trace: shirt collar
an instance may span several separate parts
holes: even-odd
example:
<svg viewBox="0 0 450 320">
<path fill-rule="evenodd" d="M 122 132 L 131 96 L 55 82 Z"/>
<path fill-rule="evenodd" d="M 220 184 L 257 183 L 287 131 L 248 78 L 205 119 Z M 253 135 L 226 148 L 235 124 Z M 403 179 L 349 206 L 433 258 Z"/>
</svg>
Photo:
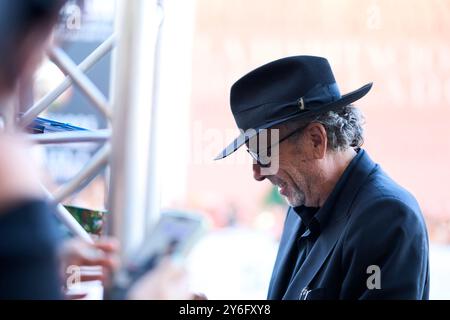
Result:
<svg viewBox="0 0 450 320">
<path fill-rule="evenodd" d="M 338 199 L 339 193 L 340 195 L 342 189 L 344 188 L 350 174 L 357 165 L 358 162 L 365 152 L 361 149 L 357 149 L 357 154 L 352 160 L 344 171 L 330 194 L 322 207 L 309 207 L 303 206 L 293 207 L 294 211 L 298 214 L 302 221 L 302 222 L 308 230 L 304 235 L 309 235 L 309 233 L 318 235 L 320 231 L 324 229 L 325 225 L 329 222 L 332 212 L 332 207 Z"/>
<path fill-rule="evenodd" d="M 317 207 L 313 207 L 299 206 L 293 208 L 295 212 L 299 215 L 302 221 L 302 223 L 307 229 L 304 234 L 305 236 L 310 234 L 311 233 L 316 233 L 320 232 L 320 227 L 319 222 L 315 216 L 319 210 L 321 208 Z"/>
</svg>

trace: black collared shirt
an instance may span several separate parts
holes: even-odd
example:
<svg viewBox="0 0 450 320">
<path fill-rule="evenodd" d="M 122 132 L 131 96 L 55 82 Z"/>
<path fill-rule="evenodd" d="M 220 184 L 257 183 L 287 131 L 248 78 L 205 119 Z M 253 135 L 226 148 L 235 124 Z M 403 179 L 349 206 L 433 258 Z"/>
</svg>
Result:
<svg viewBox="0 0 450 320">
<path fill-rule="evenodd" d="M 297 251 L 298 254 L 295 260 L 296 260 L 295 266 L 291 275 L 290 284 L 293 279 L 295 275 L 303 264 L 305 260 L 312 248 L 320 232 L 320 226 L 319 222 L 315 216 L 317 212 L 321 208 L 312 207 L 308 207 L 303 206 L 299 207 L 295 207 L 294 210 L 301 218 L 302 220 L 298 234 L 299 236 L 296 241 Z"/>
<path fill-rule="evenodd" d="M 362 154 L 359 149 L 357 155 L 352 160 L 338 181 L 336 185 L 322 207 L 313 207 L 299 206 L 293 208 L 294 212 L 301 218 L 301 222 L 296 243 L 297 247 L 297 256 L 294 258 L 295 264 L 290 278 L 289 285 L 303 264 L 309 254 L 321 232 L 326 226 L 330 219 L 333 212 L 332 208 L 335 204 L 341 191 L 344 187 L 346 181 L 350 173 L 358 161 Z"/>
</svg>

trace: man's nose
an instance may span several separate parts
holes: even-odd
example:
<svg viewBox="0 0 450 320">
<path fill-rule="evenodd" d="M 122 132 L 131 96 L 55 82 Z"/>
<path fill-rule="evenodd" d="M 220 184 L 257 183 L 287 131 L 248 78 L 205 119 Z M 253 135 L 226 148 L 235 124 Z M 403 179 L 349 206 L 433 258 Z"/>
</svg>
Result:
<svg viewBox="0 0 450 320">
<path fill-rule="evenodd" d="M 259 181 L 263 181 L 265 178 L 265 176 L 261 174 L 261 167 L 257 164 L 253 164 L 253 175 L 255 180 Z"/>
</svg>

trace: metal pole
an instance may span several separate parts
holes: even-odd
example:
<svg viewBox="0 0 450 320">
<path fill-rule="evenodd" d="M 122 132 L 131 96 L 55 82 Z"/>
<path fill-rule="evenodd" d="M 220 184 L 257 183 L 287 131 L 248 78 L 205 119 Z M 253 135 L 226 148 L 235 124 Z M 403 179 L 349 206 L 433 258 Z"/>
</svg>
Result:
<svg viewBox="0 0 450 320">
<path fill-rule="evenodd" d="M 63 200 L 67 197 L 83 188 L 86 184 L 92 180 L 105 165 L 107 165 L 111 149 L 109 143 L 100 149 L 83 169 L 73 178 L 69 182 L 62 186 L 54 193 L 54 197 L 55 201 L 59 202 Z"/>
<path fill-rule="evenodd" d="M 146 226 L 145 234 L 148 235 L 153 226 L 156 222 L 160 212 L 161 192 L 161 175 L 160 164 L 158 155 L 160 139 L 158 134 L 160 130 L 158 126 L 160 119 L 159 105 L 160 95 L 160 59 L 162 31 L 165 13 L 164 10 L 164 0 L 158 0 L 156 10 L 157 15 L 156 28 L 156 40 L 153 58 L 154 59 L 152 108 L 150 131 L 149 157 L 148 162 L 147 189 L 148 192 L 146 204 L 146 211 L 147 213 L 145 222 Z"/>
<path fill-rule="evenodd" d="M 62 49 L 58 48 L 52 48 L 49 53 L 49 55 L 52 60 L 60 69 L 71 77 L 73 81 L 85 95 L 100 112 L 108 119 L 111 117 L 110 112 L 109 104 L 107 100 L 101 92 L 84 73 L 80 71 L 78 67 Z"/>
<path fill-rule="evenodd" d="M 158 25 L 157 2 L 153 0 L 136 0 L 132 1 L 120 0 L 118 9 L 117 28 L 118 43 L 113 62 L 114 76 L 112 90 L 114 111 L 113 126 L 110 194 L 109 199 L 111 214 L 112 234 L 118 238 L 121 243 L 121 258 L 126 261 L 142 242 L 145 235 L 147 216 L 157 213 L 147 211 L 146 202 L 152 190 L 148 190 L 147 178 L 148 174 L 150 142 L 153 92 L 154 62 Z"/>
<path fill-rule="evenodd" d="M 71 86 L 73 82 L 70 76 L 67 76 L 56 88 L 47 94 L 36 103 L 20 118 L 19 123 L 20 128 L 24 128 L 28 125 L 41 113 L 46 109 L 60 96 Z M 112 50 L 115 44 L 115 37 L 116 36 L 112 35 L 104 42 L 98 47 L 85 59 L 80 63 L 78 67 L 82 72 L 86 72 L 94 65 L 103 57 Z"/>
<path fill-rule="evenodd" d="M 89 131 L 85 131 L 59 132 L 44 134 L 32 134 L 28 135 L 29 141 L 35 144 L 59 144 L 76 143 L 89 142 L 98 143 L 105 142 L 109 140 L 111 135 L 111 131 L 107 129 L 101 129 L 103 130 Z"/>
<path fill-rule="evenodd" d="M 94 242 L 92 238 L 70 213 L 62 204 L 58 203 L 56 210 L 56 216 L 73 234 L 90 243 Z M 41 187 L 45 193 L 50 201 L 55 201 L 52 195 L 42 184 Z"/>
</svg>

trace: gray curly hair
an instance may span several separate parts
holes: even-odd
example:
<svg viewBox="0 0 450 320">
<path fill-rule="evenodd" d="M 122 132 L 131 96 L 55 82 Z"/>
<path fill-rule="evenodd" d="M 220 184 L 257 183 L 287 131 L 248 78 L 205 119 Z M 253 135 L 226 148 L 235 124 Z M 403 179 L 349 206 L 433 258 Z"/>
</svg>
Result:
<svg viewBox="0 0 450 320">
<path fill-rule="evenodd" d="M 364 141 L 364 132 L 363 128 L 364 122 L 364 117 L 361 111 L 352 104 L 338 110 L 327 112 L 318 116 L 306 118 L 288 123 L 284 125 L 290 132 L 300 127 L 305 127 L 310 123 L 314 122 L 321 123 L 324 127 L 327 133 L 328 147 L 328 151 L 342 151 L 348 149 L 349 147 L 356 148 L 361 147 Z M 301 131 L 288 139 L 292 142 L 301 132 Z"/>
</svg>

